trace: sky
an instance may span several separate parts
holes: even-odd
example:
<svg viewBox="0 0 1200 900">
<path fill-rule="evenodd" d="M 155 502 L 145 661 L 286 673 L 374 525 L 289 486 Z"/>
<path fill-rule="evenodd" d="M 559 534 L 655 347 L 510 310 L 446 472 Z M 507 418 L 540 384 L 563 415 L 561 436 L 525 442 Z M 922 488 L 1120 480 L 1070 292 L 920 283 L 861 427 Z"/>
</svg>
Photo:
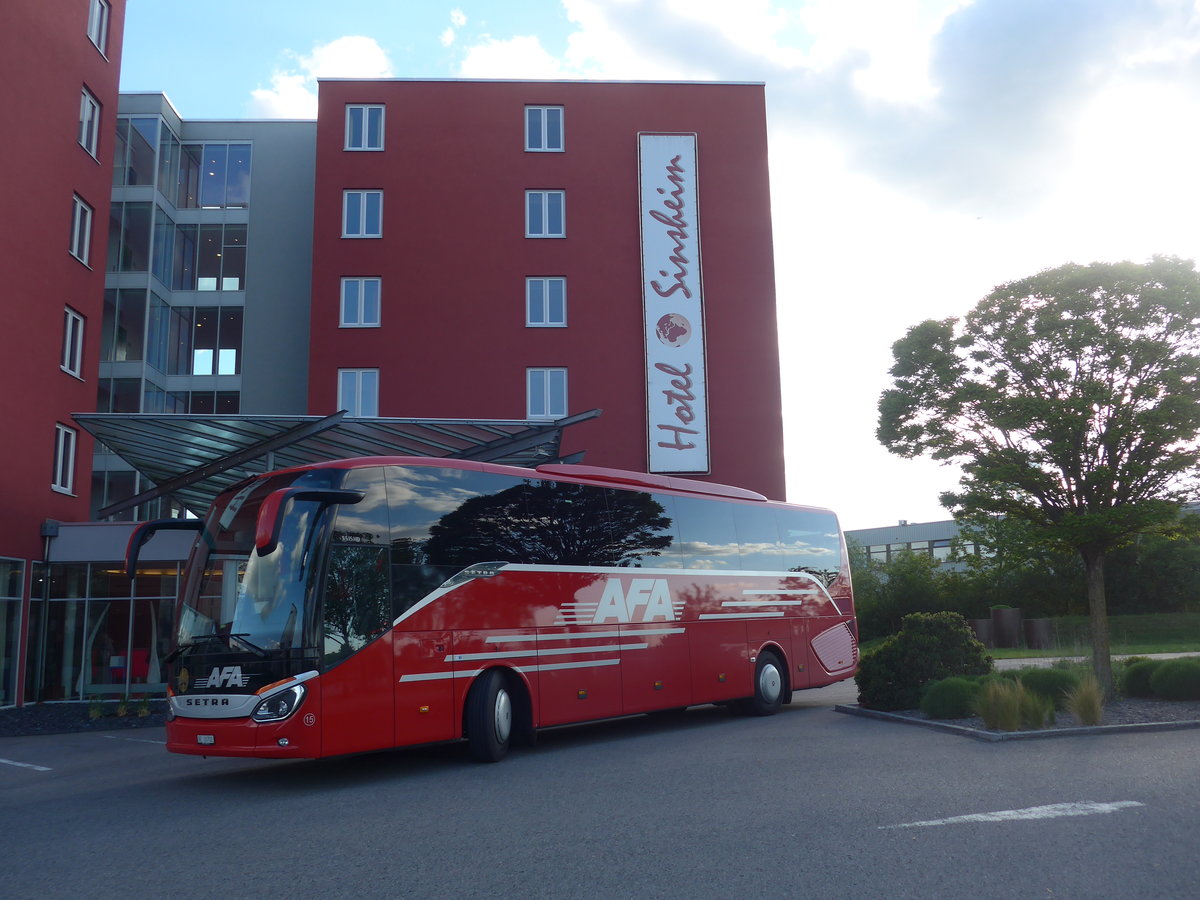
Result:
<svg viewBox="0 0 1200 900">
<path fill-rule="evenodd" d="M 1147 260 L 1158 253 L 1200 259 L 1200 0 L 634 0 L 254 0 L 128 0 L 120 89 L 164 92 L 185 119 L 313 118 L 317 77 L 507 78 L 755 81 L 766 88 L 789 501 L 833 507 L 846 530 L 950 518 L 937 496 L 957 485 L 956 468 L 890 455 L 875 439 L 878 395 L 890 385 L 891 345 L 922 320 L 964 315 L 997 285 L 1069 262 Z"/>
</svg>

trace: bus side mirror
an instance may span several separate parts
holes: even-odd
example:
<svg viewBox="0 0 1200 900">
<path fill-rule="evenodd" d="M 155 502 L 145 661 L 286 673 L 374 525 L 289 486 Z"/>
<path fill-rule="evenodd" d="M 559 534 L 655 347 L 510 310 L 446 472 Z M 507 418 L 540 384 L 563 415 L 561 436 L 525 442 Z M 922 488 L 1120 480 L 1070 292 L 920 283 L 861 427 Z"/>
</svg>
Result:
<svg viewBox="0 0 1200 900">
<path fill-rule="evenodd" d="M 366 496 L 362 491 L 330 489 L 292 487 L 279 489 L 269 494 L 261 504 L 256 522 L 255 548 L 260 556 L 269 555 L 278 546 L 284 508 L 289 500 L 304 500 L 317 501 L 323 504 L 354 504 L 359 502 Z"/>
<path fill-rule="evenodd" d="M 199 532 L 203 529 L 203 519 L 160 519 L 141 523 L 131 532 L 125 555 L 127 576 L 133 578 L 136 573 L 137 564 L 141 549 L 148 540 L 159 530 L 191 530 Z"/>
</svg>

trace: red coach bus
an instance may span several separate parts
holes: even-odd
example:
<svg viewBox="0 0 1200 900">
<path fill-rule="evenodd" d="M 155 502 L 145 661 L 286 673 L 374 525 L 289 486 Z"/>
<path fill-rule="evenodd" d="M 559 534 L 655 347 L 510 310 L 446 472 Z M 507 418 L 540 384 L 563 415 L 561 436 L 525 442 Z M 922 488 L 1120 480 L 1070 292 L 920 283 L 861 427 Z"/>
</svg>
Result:
<svg viewBox="0 0 1200 900">
<path fill-rule="evenodd" d="M 750 714 L 771 715 L 799 689 L 823 686 L 853 676 L 858 654 L 848 557 L 835 515 L 829 511 L 771 502 L 751 491 L 704 482 L 571 465 L 547 465 L 531 470 L 464 461 L 394 457 L 354 459 L 283 470 L 245 481 L 218 497 L 205 520 L 146 523 L 130 540 L 131 567 L 144 540 L 159 527 L 194 527 L 200 532 L 187 565 L 176 613 L 176 641 L 170 655 L 168 749 L 179 753 L 270 758 L 314 758 L 465 738 L 475 759 L 494 761 L 539 728 L 708 703 L 729 703 Z"/>
</svg>

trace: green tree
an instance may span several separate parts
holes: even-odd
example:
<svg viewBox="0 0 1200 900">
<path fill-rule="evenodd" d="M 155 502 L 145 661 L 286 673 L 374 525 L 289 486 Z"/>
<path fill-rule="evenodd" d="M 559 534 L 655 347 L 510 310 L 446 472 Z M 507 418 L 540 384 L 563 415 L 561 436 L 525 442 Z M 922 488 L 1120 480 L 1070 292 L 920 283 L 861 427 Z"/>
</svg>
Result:
<svg viewBox="0 0 1200 900">
<path fill-rule="evenodd" d="M 960 489 L 941 498 L 960 521 L 981 523 L 999 516 L 1024 524 L 1039 542 L 1078 553 L 1083 560 L 1095 672 L 1106 693 L 1112 694 L 1112 675 L 1104 583 L 1104 556 L 1139 534 L 1179 528 L 1179 504 L 1193 491 L 1200 454 L 1200 277 L 1191 261 L 1156 256 L 1150 263 L 1066 265 L 997 287 L 962 320 L 925 321 L 894 344 L 893 387 L 880 396 L 878 437 L 886 448 L 906 458 L 923 454 L 961 465 Z"/>
</svg>

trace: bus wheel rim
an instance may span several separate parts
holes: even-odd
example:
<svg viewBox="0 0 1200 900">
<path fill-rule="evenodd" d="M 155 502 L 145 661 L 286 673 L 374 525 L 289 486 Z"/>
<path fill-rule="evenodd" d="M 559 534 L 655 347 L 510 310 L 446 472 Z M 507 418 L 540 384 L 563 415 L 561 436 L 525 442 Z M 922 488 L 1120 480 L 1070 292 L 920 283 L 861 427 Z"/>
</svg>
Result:
<svg viewBox="0 0 1200 900">
<path fill-rule="evenodd" d="M 494 732 L 498 741 L 502 743 L 507 741 L 511 732 L 512 720 L 512 707 L 509 695 L 506 690 L 501 690 L 497 693 L 494 711 Z"/>
<path fill-rule="evenodd" d="M 769 663 L 762 668 L 759 680 L 760 693 L 766 701 L 772 703 L 779 698 L 782 692 L 782 680 L 776 665 Z"/>
</svg>

